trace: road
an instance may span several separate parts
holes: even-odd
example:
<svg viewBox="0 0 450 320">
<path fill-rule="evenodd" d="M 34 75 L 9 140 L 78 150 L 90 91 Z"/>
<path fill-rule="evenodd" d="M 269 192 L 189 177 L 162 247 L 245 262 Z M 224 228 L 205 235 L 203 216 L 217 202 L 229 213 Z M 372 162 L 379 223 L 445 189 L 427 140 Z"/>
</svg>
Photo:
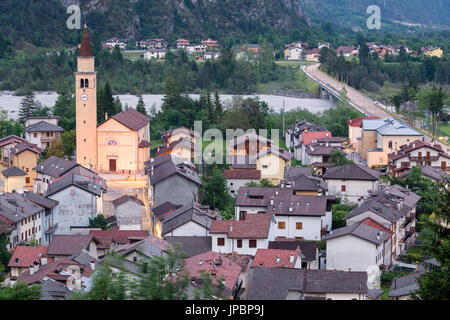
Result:
<svg viewBox="0 0 450 320">
<path fill-rule="evenodd" d="M 392 117 L 392 115 L 376 106 L 373 100 L 363 94 L 357 90 L 338 81 L 332 77 L 318 69 L 321 64 L 313 64 L 315 65 L 302 66 L 301 68 L 305 73 L 309 77 L 316 82 L 327 89 L 332 91 L 336 94 L 339 95 L 344 85 L 347 91 L 347 95 L 348 101 L 353 107 L 362 113 L 367 116 L 376 116 L 381 118 L 388 117 Z M 424 135 L 426 142 L 431 142 L 435 140 L 429 135 Z"/>
</svg>

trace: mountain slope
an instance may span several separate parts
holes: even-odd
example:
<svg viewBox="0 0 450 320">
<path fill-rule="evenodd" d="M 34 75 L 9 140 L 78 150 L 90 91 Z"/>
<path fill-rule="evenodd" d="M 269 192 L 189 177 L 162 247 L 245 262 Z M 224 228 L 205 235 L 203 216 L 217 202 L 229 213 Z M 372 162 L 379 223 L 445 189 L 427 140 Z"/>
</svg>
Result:
<svg viewBox="0 0 450 320">
<path fill-rule="evenodd" d="M 382 22 L 388 23 L 393 21 L 397 21 L 405 23 L 420 24 L 430 26 L 450 26 L 450 0 L 299 0 L 302 9 L 306 15 L 317 21 L 329 21 L 344 26 L 356 27 L 365 29 L 368 16 L 366 10 L 369 5 L 379 5 L 381 12 Z"/>
<path fill-rule="evenodd" d="M 308 28 L 306 21 L 303 16 L 298 0 L 47 0 L 43 1 L 29 0 L 1 0 L 0 5 L 0 33 L 13 39 L 15 43 L 31 43 L 37 46 L 50 46 L 56 43 L 64 43 L 77 44 L 80 32 L 66 29 L 66 21 L 70 15 L 66 13 L 66 8 L 72 4 L 78 4 L 81 9 L 83 22 L 87 21 L 90 29 L 95 31 L 102 39 L 113 36 L 139 39 L 151 37 L 162 37 L 172 40 L 181 37 L 197 40 L 208 37 L 219 39 L 243 38 L 251 34 L 256 35 L 264 33 L 286 34 L 295 29 Z"/>
</svg>

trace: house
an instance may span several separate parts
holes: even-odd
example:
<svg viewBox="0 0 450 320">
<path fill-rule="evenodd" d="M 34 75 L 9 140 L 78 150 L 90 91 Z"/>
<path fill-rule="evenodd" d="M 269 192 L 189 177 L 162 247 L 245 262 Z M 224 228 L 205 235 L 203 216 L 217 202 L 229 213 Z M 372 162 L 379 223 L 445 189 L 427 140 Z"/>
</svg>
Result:
<svg viewBox="0 0 450 320">
<path fill-rule="evenodd" d="M 320 56 L 320 48 L 315 48 L 306 51 L 306 61 L 317 62 L 319 62 Z"/>
<path fill-rule="evenodd" d="M 255 162 L 256 164 L 256 168 L 261 174 L 261 179 L 266 179 L 274 185 L 278 185 L 284 176 L 284 169 L 291 165 L 291 160 L 293 155 L 287 151 L 283 149 L 275 147 L 270 147 L 262 150 L 254 156 L 250 155 L 250 163 Z"/>
<path fill-rule="evenodd" d="M 305 51 L 308 47 L 308 45 L 309 44 L 298 41 L 300 42 L 296 42 L 289 44 L 285 45 L 284 54 L 285 59 L 290 60 L 302 60 Z"/>
<path fill-rule="evenodd" d="M 144 207 L 144 203 L 135 196 L 124 195 L 112 201 L 114 208 L 114 215 L 116 218 L 116 223 L 120 231 L 121 230 L 142 230 L 142 220 Z"/>
<path fill-rule="evenodd" d="M 446 178 L 450 178 L 450 174 L 447 173 L 438 168 L 434 168 L 430 166 L 425 165 L 418 168 L 421 170 L 422 175 L 433 180 L 437 182 L 441 182 Z M 412 173 L 412 169 L 408 169 L 408 170 L 399 176 L 399 178 L 405 179 Z"/>
<path fill-rule="evenodd" d="M 359 153 L 360 151 L 357 146 L 361 147 L 357 140 L 361 139 L 362 133 L 362 120 L 374 120 L 381 119 L 378 117 L 362 117 L 355 119 L 347 120 L 348 128 L 348 139 L 349 144 L 351 144 L 354 151 L 355 152 Z"/>
<path fill-rule="evenodd" d="M 110 230 L 90 230 L 88 235 L 92 235 L 98 243 L 97 246 L 98 257 L 104 256 L 108 252 L 117 250 L 121 246 L 128 244 L 137 242 L 143 240 L 149 236 L 149 232 L 145 230 L 120 230 L 116 227 L 114 227 Z"/>
<path fill-rule="evenodd" d="M 180 248 L 175 250 L 177 252 L 181 252 L 187 258 L 208 252 L 212 250 L 212 236 L 165 236 L 164 239 L 175 247 L 179 244 Z"/>
<path fill-rule="evenodd" d="M 295 176 L 281 181 L 280 186 L 282 188 L 292 188 L 294 195 L 313 195 L 318 196 L 325 195 L 327 190 L 327 184 L 323 180 L 318 177 L 314 176 L 311 174 L 302 174 Z M 305 167 L 310 169 L 312 167 Z"/>
<path fill-rule="evenodd" d="M 191 161 L 195 157 L 195 153 L 197 149 L 197 145 L 188 138 L 180 138 L 180 139 L 172 142 L 166 145 L 156 147 L 156 157 L 169 154 L 183 161 Z"/>
<path fill-rule="evenodd" d="M 270 148 L 274 143 L 270 140 L 253 132 L 247 133 L 238 137 L 235 137 L 228 142 L 228 155 L 232 157 L 239 156 L 244 156 L 255 155 L 264 150 Z"/>
<path fill-rule="evenodd" d="M 252 255 L 256 254 L 257 249 L 262 248 L 267 248 L 269 241 L 273 241 L 275 238 L 274 232 L 275 226 L 275 221 L 272 214 L 253 214 L 247 216 L 245 220 L 215 220 L 211 223 L 211 227 L 209 233 L 212 237 L 212 249 L 214 252 L 225 253 L 232 253 Z"/>
<path fill-rule="evenodd" d="M 245 187 L 249 183 L 258 183 L 261 179 L 261 171 L 254 169 L 244 169 L 242 170 L 224 170 L 224 176 L 227 181 L 227 186 L 231 194 L 231 195 L 235 195 L 241 187 Z"/>
<path fill-rule="evenodd" d="M 61 284 L 55 280 L 50 278 L 46 279 L 48 280 L 42 280 L 44 281 L 40 283 L 42 296 L 40 300 L 65 300 L 70 296 L 71 292 L 67 287 Z"/>
<path fill-rule="evenodd" d="M 410 243 L 414 242 L 416 235 L 415 229 L 416 213 L 416 205 L 420 198 L 419 196 L 409 190 L 397 185 L 394 185 L 384 190 L 372 192 L 372 196 L 367 199 L 356 208 L 349 212 L 344 218 L 348 226 L 362 221 L 369 217 L 392 232 L 393 232 L 392 241 L 391 257 L 390 261 L 394 261 Z"/>
<path fill-rule="evenodd" d="M 101 184 L 90 179 L 74 173 L 62 177 L 49 185 L 46 197 L 59 202 L 59 205 L 54 209 L 53 216 L 54 225 L 56 225 L 55 234 L 71 234 L 71 227 L 89 226 L 89 219 L 93 219 L 98 214 L 102 213 L 101 207 L 97 204 L 101 202 L 102 192 Z"/>
<path fill-rule="evenodd" d="M 275 241 L 269 242 L 269 249 L 285 250 L 290 251 L 294 250 L 299 249 L 302 254 L 301 261 L 301 265 L 300 263 L 302 269 L 315 270 L 319 270 L 319 255 L 318 242 L 314 241 L 299 241 L 292 238 L 276 238 Z"/>
<path fill-rule="evenodd" d="M 305 161 L 301 164 L 310 165 L 317 168 L 329 167 L 333 164 L 326 165 L 324 164 L 328 164 L 334 150 L 340 150 L 340 147 L 326 146 L 321 144 L 317 142 L 313 142 L 306 146 L 304 156 L 305 154 Z"/>
<path fill-rule="evenodd" d="M 274 214 L 274 218 L 277 225 L 274 231 L 276 237 L 294 238 L 310 240 L 320 240 L 321 234 L 331 229 L 331 221 L 332 217 L 331 208 L 335 198 L 326 196 L 302 195 L 296 195 L 292 188 L 274 188 L 244 187 L 239 190 L 235 205 L 235 215 L 237 220 L 245 220 L 249 217 L 256 214 L 265 213 Z"/>
<path fill-rule="evenodd" d="M 10 148 L 10 152 L 11 166 L 15 166 L 25 171 L 27 174 L 25 178 L 25 185 L 26 189 L 33 189 L 33 180 L 36 176 L 35 170 L 31 169 L 37 165 L 39 157 L 41 153 L 41 149 L 36 146 L 31 144 L 27 142 L 23 142 L 17 144 Z"/>
<path fill-rule="evenodd" d="M 159 49 L 155 48 L 153 49 L 148 49 L 144 54 L 144 59 L 148 60 L 155 59 L 161 60 L 165 59 L 165 54 L 166 56 L 167 50 L 165 49 Z"/>
<path fill-rule="evenodd" d="M 160 236 L 162 231 L 162 222 L 166 216 L 167 216 L 177 209 L 183 206 L 181 205 L 177 205 L 172 203 L 168 201 L 167 201 L 154 208 L 153 209 L 152 211 L 154 219 L 153 223 L 154 225 L 153 231 L 155 235 Z"/>
<path fill-rule="evenodd" d="M 294 156 L 296 160 L 305 163 L 307 158 L 306 150 L 308 145 L 312 143 L 317 141 L 317 139 L 332 137 L 332 133 L 323 127 L 312 127 L 312 129 L 304 129 L 307 131 L 302 131 L 298 132 L 298 135 L 294 133 L 294 139 L 292 139 L 292 150 L 294 150 Z"/>
<path fill-rule="evenodd" d="M 213 49 L 218 46 L 218 41 L 214 40 L 213 40 L 209 38 L 209 39 L 206 40 L 202 40 L 201 43 L 202 45 L 207 47 Z"/>
<path fill-rule="evenodd" d="M 49 299 L 49 295 L 55 299 L 64 299 L 67 295 L 67 291 L 71 292 L 76 289 L 90 290 L 91 282 L 90 278 L 94 271 L 96 266 L 96 260 L 85 253 L 81 253 L 65 258 L 49 262 L 45 261 L 41 264 L 37 263 L 30 265 L 29 270 L 26 271 L 20 274 L 17 280 L 25 283 L 28 285 L 37 284 L 41 285 L 50 279 L 60 285 L 56 288 L 56 292 L 53 292 L 54 288 L 50 289 L 49 290 L 48 283 L 44 285 L 42 291 L 44 298 Z"/>
<path fill-rule="evenodd" d="M 0 215 L 10 230 L 8 249 L 15 248 L 20 243 L 25 243 L 34 240 L 40 245 L 42 242 L 42 236 L 43 232 L 42 227 L 43 216 L 45 213 L 45 208 L 29 200 L 22 194 L 15 192 L 10 193 L 5 193 L 0 195 Z"/>
<path fill-rule="evenodd" d="M 158 39 L 152 39 L 142 40 L 138 42 L 136 42 L 136 46 L 138 46 L 142 48 L 153 49 L 160 49 L 167 48 L 167 41 L 164 39 L 156 38 Z"/>
<path fill-rule="evenodd" d="M 336 54 L 339 55 L 341 54 L 345 57 L 357 56 L 359 51 L 358 48 L 357 48 L 353 46 L 339 46 L 336 50 Z"/>
<path fill-rule="evenodd" d="M 173 158 L 169 155 L 163 155 L 152 159 L 145 164 L 148 166 L 147 173 L 149 177 L 149 201 L 152 207 L 155 207 L 168 201 L 178 205 L 183 205 L 197 199 L 199 188 L 202 184 L 194 166 L 190 163 L 181 163 L 175 164 Z"/>
<path fill-rule="evenodd" d="M 427 47 L 422 47 L 421 50 L 424 56 L 442 58 L 443 54 L 443 50 L 439 47 L 431 46 Z"/>
<path fill-rule="evenodd" d="M 176 45 L 177 49 L 183 48 L 181 49 L 183 49 L 190 45 L 190 41 L 185 39 L 179 39 L 176 41 Z"/>
<path fill-rule="evenodd" d="M 213 52 L 205 51 L 203 57 L 204 60 L 218 59 L 220 54 L 219 52 Z"/>
<path fill-rule="evenodd" d="M 173 129 L 161 133 L 161 142 L 162 140 L 164 146 L 168 146 L 173 142 L 181 140 L 179 139 L 190 140 L 193 144 L 197 145 L 197 139 L 199 139 L 200 135 L 199 133 L 185 127 L 181 127 Z"/>
<path fill-rule="evenodd" d="M 54 139 L 58 140 L 61 138 L 61 134 L 65 130 L 58 125 L 58 121 L 60 117 L 32 117 L 27 119 L 25 125 L 25 134 L 26 140 L 35 145 L 40 149 L 44 149 L 51 144 Z"/>
<path fill-rule="evenodd" d="M 360 222 L 336 229 L 331 232 L 322 239 L 326 241 L 327 247 L 326 253 L 327 265 L 326 263 L 327 270 L 332 270 L 367 271 L 369 266 L 376 265 L 383 269 L 389 267 L 392 263 L 392 246 L 391 244 L 393 232 L 388 229 L 371 218 L 366 218 Z"/>
<path fill-rule="evenodd" d="M 337 271 L 315 270 L 308 270 L 292 268 L 273 268 L 255 267 L 250 270 L 248 287 L 246 296 L 248 300 L 365 300 L 368 291 L 367 284 L 367 272 L 361 272 Z"/>
<path fill-rule="evenodd" d="M 235 263 L 224 257 L 219 253 L 212 251 L 210 251 L 185 259 L 185 268 L 189 273 L 189 277 L 193 286 L 199 289 L 202 285 L 202 274 L 205 273 L 209 274 L 212 280 L 211 283 L 212 295 L 222 298 L 233 298 L 239 294 L 239 289 L 241 285 L 241 281 L 238 280 L 242 270 L 242 267 L 236 263 Z M 219 292 L 219 280 L 222 280 L 223 290 Z"/>
<path fill-rule="evenodd" d="M 398 176 L 409 169 L 414 166 L 418 167 L 427 166 L 431 168 L 439 169 L 443 172 L 450 172 L 450 155 L 443 150 L 441 145 L 436 143 L 432 144 L 421 140 L 415 140 L 400 146 L 398 150 L 388 154 L 388 160 L 389 168 L 395 176 Z"/>
<path fill-rule="evenodd" d="M 34 192 L 41 194 L 45 194 L 47 192 L 49 184 L 52 183 L 55 178 L 59 178 L 69 171 L 75 167 L 79 166 L 76 162 L 68 160 L 54 156 L 51 156 L 44 161 L 37 164 L 33 169 L 37 174 L 34 184 Z"/>
<path fill-rule="evenodd" d="M 255 256 L 252 261 L 251 268 L 258 266 L 268 268 L 292 268 L 301 269 L 303 256 L 299 248 L 292 250 L 263 249 L 258 249 Z"/>
<path fill-rule="evenodd" d="M 410 299 L 411 295 L 416 292 L 419 287 L 417 279 L 430 269 L 440 269 L 441 265 L 435 258 L 429 259 L 417 265 L 416 271 L 410 274 L 400 277 L 394 278 L 391 284 L 388 296 L 389 297 L 395 300 L 406 300 Z"/>
<path fill-rule="evenodd" d="M 93 235 L 63 235 L 57 234 L 50 243 L 48 247 L 47 254 L 48 258 L 55 260 L 53 261 L 61 260 L 69 258 L 74 255 L 77 255 L 83 252 L 88 254 L 91 258 L 97 259 L 97 248 L 98 240 L 95 239 Z"/>
<path fill-rule="evenodd" d="M 422 139 L 423 135 L 418 131 L 414 129 L 402 121 L 389 117 L 381 119 L 367 120 L 362 120 L 362 130 L 361 139 L 357 141 L 359 144 L 358 149 L 360 152 L 362 160 L 367 161 L 367 165 L 371 167 L 375 165 L 388 165 L 388 155 L 398 149 L 402 145 L 417 139 Z"/>
<path fill-rule="evenodd" d="M 212 222 L 220 219 L 220 215 L 218 215 L 216 211 L 210 210 L 208 205 L 202 205 L 194 201 L 192 201 L 175 210 L 163 218 L 161 235 L 163 236 L 209 236 L 209 232 Z"/>
<path fill-rule="evenodd" d="M 9 193 L 14 191 L 23 192 L 25 188 L 25 181 L 27 173 L 21 169 L 15 166 L 12 166 L 2 171 L 2 174 L 3 178 L 0 182 L 2 182 L 3 186 L 3 192 L 5 192 Z"/>
<path fill-rule="evenodd" d="M 27 142 L 24 138 L 13 135 L 9 135 L 0 139 L 1 156 L 2 164 L 6 166 L 10 166 L 11 164 L 11 148 L 18 144 L 23 143 L 27 143 Z"/>
<path fill-rule="evenodd" d="M 111 50 L 115 48 L 117 46 L 121 49 L 125 49 L 126 47 L 126 43 L 124 39 L 122 39 L 115 37 L 111 37 L 113 38 L 108 39 L 103 43 L 103 47 L 108 49 Z"/>
<path fill-rule="evenodd" d="M 22 273 L 28 270 L 30 265 L 36 261 L 41 264 L 42 259 L 47 259 L 46 256 L 48 248 L 47 246 L 32 246 L 18 245 L 14 250 L 7 266 L 11 269 L 11 277 L 16 278 Z"/>
<path fill-rule="evenodd" d="M 332 167 L 328 168 L 324 175 L 322 177 L 327 182 L 328 188 L 328 194 L 340 197 L 344 197 L 353 202 L 357 202 L 365 197 L 369 195 L 368 191 L 378 189 L 379 183 L 380 172 L 355 163 L 351 163 L 345 165 Z"/>
<path fill-rule="evenodd" d="M 41 215 L 42 219 L 42 224 L 43 234 L 41 243 L 47 245 L 52 241 L 54 233 L 58 226 L 57 223 L 54 222 L 53 213 L 59 202 L 30 191 L 25 191 L 23 195 L 30 201 L 44 208 L 45 209 L 45 213 Z"/>
</svg>

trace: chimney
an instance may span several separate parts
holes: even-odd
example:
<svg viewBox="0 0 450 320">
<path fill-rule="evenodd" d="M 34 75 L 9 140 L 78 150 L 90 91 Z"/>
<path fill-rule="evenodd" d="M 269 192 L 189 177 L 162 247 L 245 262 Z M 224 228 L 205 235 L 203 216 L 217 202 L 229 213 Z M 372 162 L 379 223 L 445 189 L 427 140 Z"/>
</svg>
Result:
<svg viewBox="0 0 450 320">
<path fill-rule="evenodd" d="M 291 264 L 294 263 L 294 255 L 290 255 L 290 260 L 289 261 Z"/>
<path fill-rule="evenodd" d="M 29 269 L 30 277 L 32 274 L 33 276 L 35 272 L 34 268 L 34 265 L 32 264 L 30 264 Z"/>
<path fill-rule="evenodd" d="M 202 265 L 203 263 L 203 261 L 200 257 L 199 261 L 199 265 Z"/>
<path fill-rule="evenodd" d="M 108 119 L 108 115 L 105 111 L 105 120 L 107 120 Z"/>
<path fill-rule="evenodd" d="M 39 270 L 39 263 L 40 262 L 36 261 L 34 263 L 34 271 L 36 274 Z"/>
<path fill-rule="evenodd" d="M 90 261 L 90 268 L 91 270 L 95 270 L 96 266 L 95 263 L 95 259 L 92 258 Z"/>
<path fill-rule="evenodd" d="M 47 257 L 45 256 L 41 256 L 41 265 L 43 265 L 43 266 L 47 264 Z"/>
<path fill-rule="evenodd" d="M 233 226 L 234 225 L 230 224 L 229 232 L 233 232 Z"/>
</svg>

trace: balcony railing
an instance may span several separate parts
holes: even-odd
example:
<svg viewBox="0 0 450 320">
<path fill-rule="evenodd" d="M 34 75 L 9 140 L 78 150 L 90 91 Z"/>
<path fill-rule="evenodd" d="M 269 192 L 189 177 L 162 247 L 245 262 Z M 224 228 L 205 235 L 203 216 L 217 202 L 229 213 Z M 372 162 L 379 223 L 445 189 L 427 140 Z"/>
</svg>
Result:
<svg viewBox="0 0 450 320">
<path fill-rule="evenodd" d="M 426 156 L 418 157 L 410 156 L 410 160 L 413 161 L 419 162 L 432 161 L 437 161 L 439 160 L 439 156 Z"/>
</svg>

